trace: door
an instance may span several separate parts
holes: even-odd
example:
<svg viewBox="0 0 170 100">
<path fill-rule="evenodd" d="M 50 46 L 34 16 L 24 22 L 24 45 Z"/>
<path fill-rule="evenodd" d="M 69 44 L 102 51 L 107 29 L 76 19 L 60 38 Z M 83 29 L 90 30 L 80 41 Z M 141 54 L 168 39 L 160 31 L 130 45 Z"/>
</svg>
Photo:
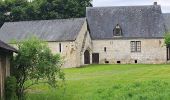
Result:
<svg viewBox="0 0 170 100">
<path fill-rule="evenodd" d="M 84 64 L 90 64 L 90 54 L 88 50 L 87 49 L 84 53 Z"/>
<path fill-rule="evenodd" d="M 95 64 L 99 64 L 99 53 L 93 53 L 92 56 L 92 63 Z"/>
</svg>

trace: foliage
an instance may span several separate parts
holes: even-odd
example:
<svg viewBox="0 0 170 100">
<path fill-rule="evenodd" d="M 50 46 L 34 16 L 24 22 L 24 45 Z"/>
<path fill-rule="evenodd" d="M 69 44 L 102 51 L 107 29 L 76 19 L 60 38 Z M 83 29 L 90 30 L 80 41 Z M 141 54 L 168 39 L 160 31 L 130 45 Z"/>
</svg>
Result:
<svg viewBox="0 0 170 100">
<path fill-rule="evenodd" d="M 150 64 L 150 65 L 139 64 L 135 65 L 134 64 L 130 64 L 128 65 L 90 65 L 82 68 L 78 68 L 64 69 L 65 75 L 66 73 L 67 84 L 65 88 L 63 87 L 56 90 L 57 89 L 51 89 L 47 87 L 49 86 L 43 85 L 43 84 L 32 87 L 31 90 L 27 96 L 27 100 L 169 100 L 170 96 L 170 77 L 169 79 L 170 73 L 170 66 L 165 64 L 159 65 L 154 65 Z M 64 95 L 62 94 L 65 93 Z"/>
<path fill-rule="evenodd" d="M 5 81 L 5 99 L 8 100 L 17 100 L 16 97 L 16 86 L 17 86 L 16 82 L 16 78 L 11 76 L 12 77 L 7 77 Z"/>
<path fill-rule="evenodd" d="M 165 37 L 165 44 L 168 46 L 170 46 L 170 33 L 166 33 L 164 39 Z"/>
<path fill-rule="evenodd" d="M 81 17 L 85 17 L 85 15 L 86 7 L 91 6 L 91 0 L 33 0 L 32 2 L 28 2 L 28 0 L 0 0 L 0 27 L 4 22 L 9 21 L 15 21 L 32 20 L 38 20 L 49 19 L 66 18 L 72 18 Z"/>
<path fill-rule="evenodd" d="M 46 43 L 36 38 L 32 38 L 21 42 L 17 44 L 18 48 L 18 54 L 14 57 L 13 66 L 13 75 L 16 77 L 17 81 L 17 95 L 19 100 L 23 100 L 25 91 L 29 89 L 32 86 L 36 84 L 44 83 L 48 84 L 53 87 L 56 87 L 57 85 L 57 80 L 61 79 L 64 80 L 64 74 L 61 69 L 62 61 L 59 54 L 53 55 L 51 51 L 48 47 Z"/>
</svg>

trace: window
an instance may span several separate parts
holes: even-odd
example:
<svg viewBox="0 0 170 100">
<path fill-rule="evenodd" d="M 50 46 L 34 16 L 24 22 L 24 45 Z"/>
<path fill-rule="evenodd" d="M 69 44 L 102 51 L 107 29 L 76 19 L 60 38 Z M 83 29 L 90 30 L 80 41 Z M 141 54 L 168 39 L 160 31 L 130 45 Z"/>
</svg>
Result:
<svg viewBox="0 0 170 100">
<path fill-rule="evenodd" d="M 104 51 L 106 52 L 106 47 L 104 47 Z"/>
<path fill-rule="evenodd" d="M 167 46 L 167 60 L 170 60 L 170 46 Z"/>
<path fill-rule="evenodd" d="M 117 61 L 117 64 L 121 64 L 121 61 Z"/>
<path fill-rule="evenodd" d="M 122 34 L 122 30 L 120 26 L 118 25 L 120 24 L 117 24 L 113 31 L 113 35 L 116 36 L 121 36 Z"/>
<path fill-rule="evenodd" d="M 131 52 L 141 52 L 141 41 L 131 41 Z"/>
<path fill-rule="evenodd" d="M 59 51 L 61 54 L 61 43 L 59 43 Z"/>
<path fill-rule="evenodd" d="M 105 64 L 109 64 L 109 61 L 105 61 Z"/>
</svg>

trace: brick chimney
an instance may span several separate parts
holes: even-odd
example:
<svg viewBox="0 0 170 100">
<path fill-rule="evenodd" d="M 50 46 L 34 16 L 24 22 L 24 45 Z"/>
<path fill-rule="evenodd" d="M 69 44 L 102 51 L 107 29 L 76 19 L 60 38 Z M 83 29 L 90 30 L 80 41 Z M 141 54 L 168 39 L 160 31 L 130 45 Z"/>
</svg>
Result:
<svg viewBox="0 0 170 100">
<path fill-rule="evenodd" d="M 154 5 L 157 5 L 157 2 L 154 2 Z"/>
</svg>

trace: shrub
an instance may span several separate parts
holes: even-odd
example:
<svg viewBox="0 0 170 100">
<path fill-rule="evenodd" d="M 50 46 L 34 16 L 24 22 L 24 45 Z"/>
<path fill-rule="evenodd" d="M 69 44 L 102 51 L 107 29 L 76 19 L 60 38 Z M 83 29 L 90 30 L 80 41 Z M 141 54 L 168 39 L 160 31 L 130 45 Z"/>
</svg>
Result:
<svg viewBox="0 0 170 100">
<path fill-rule="evenodd" d="M 16 78 L 11 76 L 9 77 L 7 77 L 5 81 L 5 96 L 6 100 L 16 100 L 16 85 L 17 87 L 16 82 Z"/>
<path fill-rule="evenodd" d="M 15 77 L 17 81 L 17 94 L 18 100 L 22 100 L 25 99 L 25 95 L 27 90 L 32 86 L 34 85 L 46 83 L 47 84 L 54 88 L 58 86 L 58 80 L 60 80 L 64 81 L 65 77 L 64 78 L 64 74 L 61 68 L 62 62 L 62 58 L 61 60 L 60 54 L 53 54 L 49 47 L 47 43 L 35 37 L 33 37 L 18 43 L 17 42 L 18 49 L 18 53 L 14 56 L 13 61 L 13 74 Z"/>
<path fill-rule="evenodd" d="M 165 37 L 165 43 L 168 47 L 170 44 L 170 33 L 166 33 L 164 39 Z"/>
</svg>

